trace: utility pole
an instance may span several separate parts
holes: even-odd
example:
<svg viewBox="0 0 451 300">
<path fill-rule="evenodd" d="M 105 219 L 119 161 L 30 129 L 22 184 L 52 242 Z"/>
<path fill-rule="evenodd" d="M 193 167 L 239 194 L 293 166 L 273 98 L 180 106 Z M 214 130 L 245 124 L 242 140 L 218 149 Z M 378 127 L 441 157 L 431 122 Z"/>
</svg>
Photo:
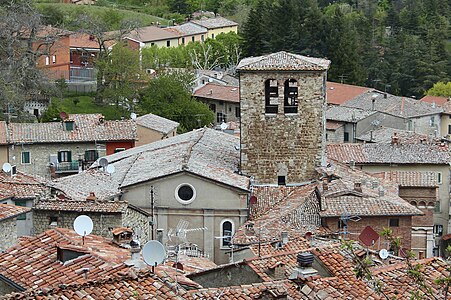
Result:
<svg viewBox="0 0 451 300">
<path fill-rule="evenodd" d="M 154 240 L 154 190 L 153 186 L 151 186 L 150 191 L 150 196 L 151 214 L 151 219 L 150 223 L 151 227 L 151 240 Z"/>
</svg>

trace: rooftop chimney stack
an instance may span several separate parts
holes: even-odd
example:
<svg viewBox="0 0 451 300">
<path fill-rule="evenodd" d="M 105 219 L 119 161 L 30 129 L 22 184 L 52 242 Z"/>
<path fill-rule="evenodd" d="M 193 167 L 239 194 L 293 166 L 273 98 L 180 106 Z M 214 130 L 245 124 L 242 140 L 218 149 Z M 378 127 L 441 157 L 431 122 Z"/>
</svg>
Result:
<svg viewBox="0 0 451 300">
<path fill-rule="evenodd" d="M 317 275 L 318 271 L 313 268 L 314 257 L 312 253 L 310 252 L 302 252 L 297 255 L 297 260 L 298 266 L 294 268 L 289 278 L 289 279 L 293 280 L 294 279 L 304 279 L 308 277 Z"/>
<path fill-rule="evenodd" d="M 354 190 L 358 192 L 362 193 L 362 189 L 361 182 L 355 182 L 354 185 Z"/>
<path fill-rule="evenodd" d="M 399 137 L 398 137 L 396 132 L 394 132 L 392 137 L 391 140 L 391 144 L 394 145 L 399 145 Z"/>
<path fill-rule="evenodd" d="M 288 232 L 284 231 L 282 233 L 281 231 L 281 236 L 282 244 L 285 245 L 287 244 L 289 240 L 288 236 Z"/>
</svg>

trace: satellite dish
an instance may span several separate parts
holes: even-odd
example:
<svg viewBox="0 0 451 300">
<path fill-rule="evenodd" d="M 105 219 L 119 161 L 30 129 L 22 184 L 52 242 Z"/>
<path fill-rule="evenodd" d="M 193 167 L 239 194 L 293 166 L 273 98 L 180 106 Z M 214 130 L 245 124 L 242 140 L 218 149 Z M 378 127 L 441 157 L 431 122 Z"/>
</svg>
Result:
<svg viewBox="0 0 451 300">
<path fill-rule="evenodd" d="M 12 168 L 11 164 L 10 164 L 7 162 L 5 162 L 2 167 L 2 169 L 5 173 L 9 173 L 10 172 Z"/>
<path fill-rule="evenodd" d="M 163 245 L 159 242 L 155 240 L 151 240 L 145 244 L 142 250 L 142 256 L 145 263 L 150 266 L 155 266 L 162 263 L 166 257 L 166 251 Z"/>
<path fill-rule="evenodd" d="M 101 167 L 107 167 L 108 165 L 108 160 L 105 158 L 103 157 L 99 159 L 99 162 L 98 162 Z"/>
<path fill-rule="evenodd" d="M 90 217 L 89 217 L 85 215 L 79 215 L 74 221 L 73 227 L 77 234 L 84 237 L 88 235 L 92 232 L 93 228 L 93 223 Z"/>
<path fill-rule="evenodd" d="M 68 114 L 66 112 L 62 111 L 59 115 L 62 120 L 66 120 L 68 118 Z"/>
<path fill-rule="evenodd" d="M 112 174 L 115 172 L 115 168 L 114 165 L 108 165 L 106 168 L 106 172 L 111 175 Z"/>
<path fill-rule="evenodd" d="M 384 260 L 388 258 L 389 254 L 387 250 L 385 249 L 381 249 L 379 252 L 379 254 L 380 258 Z"/>
<path fill-rule="evenodd" d="M 131 119 L 134 120 L 137 118 L 137 114 L 135 113 L 131 113 L 130 116 Z"/>
<path fill-rule="evenodd" d="M 222 122 L 220 126 L 221 130 L 226 130 L 228 127 L 227 123 L 223 122 Z"/>
</svg>

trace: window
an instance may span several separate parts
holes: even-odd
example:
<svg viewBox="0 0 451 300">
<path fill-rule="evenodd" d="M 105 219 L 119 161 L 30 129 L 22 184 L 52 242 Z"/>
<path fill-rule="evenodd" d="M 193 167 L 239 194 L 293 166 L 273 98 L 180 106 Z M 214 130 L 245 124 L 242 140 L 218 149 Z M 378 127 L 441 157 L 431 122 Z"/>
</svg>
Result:
<svg viewBox="0 0 451 300">
<path fill-rule="evenodd" d="M 434 212 L 439 213 L 441 212 L 441 208 L 440 201 L 436 201 L 438 202 L 435 202 Z"/>
<path fill-rule="evenodd" d="M 443 225 L 434 225 L 433 230 L 433 234 L 434 232 L 435 236 L 442 236 L 443 232 Z"/>
<path fill-rule="evenodd" d="M 348 132 L 344 132 L 344 142 L 349 142 L 349 133 Z"/>
<path fill-rule="evenodd" d="M 235 114 L 236 118 L 240 118 L 240 107 L 235 107 Z"/>
<path fill-rule="evenodd" d="M 217 112 L 217 123 L 227 122 L 226 121 L 226 115 L 221 112 Z"/>
<path fill-rule="evenodd" d="M 201 40 L 203 43 L 204 39 L 204 35 L 201 35 Z"/>
<path fill-rule="evenodd" d="M 191 41 L 194 42 L 195 41 L 195 37 L 193 36 L 192 35 Z"/>
<path fill-rule="evenodd" d="M 51 216 L 49 219 L 49 225 L 52 226 L 56 226 L 54 227 L 58 226 L 58 217 L 54 216 Z"/>
<path fill-rule="evenodd" d="M 435 125 L 435 118 L 436 117 L 432 116 L 430 118 L 430 127 L 434 127 Z"/>
<path fill-rule="evenodd" d="M 151 42 L 151 46 L 154 46 L 156 44 L 153 42 Z"/>
<path fill-rule="evenodd" d="M 213 33 L 212 34 L 211 38 L 214 39 L 214 37 L 215 37 Z"/>
<path fill-rule="evenodd" d="M 15 200 L 15 205 L 18 206 L 26 207 L 26 201 L 24 200 Z M 26 220 L 26 213 L 20 215 L 18 215 L 16 219 L 19 220 Z"/>
<path fill-rule="evenodd" d="M 21 154 L 21 163 L 24 164 L 29 164 L 31 163 L 30 156 L 30 152 L 28 151 L 23 151 Z"/>
<path fill-rule="evenodd" d="M 50 64 L 50 60 L 49 56 L 46 56 L 45 59 L 45 65 L 49 65 Z"/>
<path fill-rule="evenodd" d="M 278 176 L 278 185 L 286 185 L 286 177 L 284 176 Z"/>
<path fill-rule="evenodd" d="M 91 161 L 89 162 L 93 161 L 92 162 L 98 159 L 99 155 L 97 150 L 86 150 L 84 155 L 85 161 Z"/>
<path fill-rule="evenodd" d="M 196 192 L 195 188 L 191 184 L 185 183 L 178 185 L 175 191 L 175 197 L 178 202 L 185 205 L 192 203 L 195 200 L 196 196 Z"/>
<path fill-rule="evenodd" d="M 284 90 L 284 112 L 287 113 L 297 113 L 298 111 L 298 88 L 297 81 L 294 79 L 290 79 L 285 81 Z"/>
<path fill-rule="evenodd" d="M 277 114 L 278 110 L 278 85 L 277 80 L 273 79 L 269 79 L 265 81 L 265 113 Z"/>
<path fill-rule="evenodd" d="M 170 47 L 171 44 L 169 40 L 168 40 L 166 44 L 167 47 Z"/>
<path fill-rule="evenodd" d="M 451 134 L 451 125 L 448 125 L 448 134 Z M 450 116 L 451 116 L 451 115 L 450 114 Z"/>
<path fill-rule="evenodd" d="M 125 148 L 115 148 L 114 153 L 119 153 L 117 152 L 125 151 Z"/>
<path fill-rule="evenodd" d="M 438 184 L 442 184 L 442 173 L 441 172 L 437 172 L 437 182 Z"/>
<path fill-rule="evenodd" d="M 221 248 L 230 248 L 231 244 L 231 239 L 234 233 L 234 225 L 232 221 L 227 219 L 222 221 L 220 226 L 221 230 Z"/>
<path fill-rule="evenodd" d="M 185 39 L 186 38 L 182 37 L 181 42 L 183 44 L 185 44 Z"/>
<path fill-rule="evenodd" d="M 52 63 L 55 64 L 56 64 L 56 55 L 53 55 L 52 58 Z"/>
<path fill-rule="evenodd" d="M 210 104 L 209 108 L 210 106 L 210 110 L 213 110 L 211 111 L 216 112 L 216 104 Z"/>
<path fill-rule="evenodd" d="M 399 227 L 399 219 L 395 218 L 397 219 L 389 219 L 389 227 Z"/>
<path fill-rule="evenodd" d="M 59 151 L 58 154 L 58 161 L 59 163 L 64 162 L 72 162 L 71 151 Z"/>
</svg>

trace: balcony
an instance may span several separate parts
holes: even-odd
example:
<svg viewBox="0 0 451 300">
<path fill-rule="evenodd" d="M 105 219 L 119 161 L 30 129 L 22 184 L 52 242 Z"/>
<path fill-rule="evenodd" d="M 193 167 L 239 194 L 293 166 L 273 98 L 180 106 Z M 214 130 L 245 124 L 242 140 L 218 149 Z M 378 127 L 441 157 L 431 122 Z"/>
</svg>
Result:
<svg viewBox="0 0 451 300">
<path fill-rule="evenodd" d="M 56 173 L 78 173 L 79 169 L 79 162 L 77 161 L 73 161 L 71 162 L 61 162 L 57 164 L 56 169 Z"/>
<path fill-rule="evenodd" d="M 71 82 L 88 81 L 95 81 L 96 79 L 97 74 L 96 69 L 91 68 L 77 67 L 71 66 L 70 69 L 70 75 L 69 77 Z"/>
</svg>

